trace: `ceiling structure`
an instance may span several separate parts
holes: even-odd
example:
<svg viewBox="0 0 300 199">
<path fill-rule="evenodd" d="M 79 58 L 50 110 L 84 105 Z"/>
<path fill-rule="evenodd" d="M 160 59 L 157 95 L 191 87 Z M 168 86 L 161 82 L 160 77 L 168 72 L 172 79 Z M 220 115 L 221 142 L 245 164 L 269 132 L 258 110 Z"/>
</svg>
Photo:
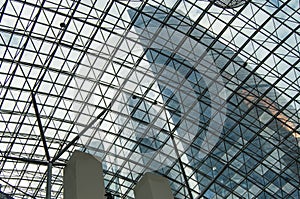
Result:
<svg viewBox="0 0 300 199">
<path fill-rule="evenodd" d="M 132 189 L 145 172 L 156 172 L 168 178 L 175 198 L 300 198 L 300 116 L 299 112 L 300 104 L 300 6 L 298 0 L 240 1 L 220 1 L 172 0 L 168 1 L 88 0 L 5 0 L 0 5 L 0 175 L 1 194 L 16 198 L 63 198 L 63 169 L 74 151 L 78 150 L 93 154 L 102 160 L 106 190 L 117 198 L 134 198 Z"/>
</svg>

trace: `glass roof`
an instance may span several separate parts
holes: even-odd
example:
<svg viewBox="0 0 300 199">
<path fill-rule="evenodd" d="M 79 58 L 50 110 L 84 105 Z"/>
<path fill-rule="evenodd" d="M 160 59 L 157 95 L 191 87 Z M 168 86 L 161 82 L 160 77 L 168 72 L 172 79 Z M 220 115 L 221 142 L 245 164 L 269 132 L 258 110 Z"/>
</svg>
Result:
<svg viewBox="0 0 300 199">
<path fill-rule="evenodd" d="M 112 0 L 4 0 L 0 5 L 0 174 L 1 194 L 17 198 L 57 198 L 63 198 L 63 169 L 74 150 L 84 151 L 102 159 L 106 190 L 117 198 L 134 198 L 132 189 L 145 172 L 156 172 L 168 178 L 175 198 L 300 198 L 300 46 L 300 0 L 230 1 L 170 0 L 166 1 Z"/>
</svg>

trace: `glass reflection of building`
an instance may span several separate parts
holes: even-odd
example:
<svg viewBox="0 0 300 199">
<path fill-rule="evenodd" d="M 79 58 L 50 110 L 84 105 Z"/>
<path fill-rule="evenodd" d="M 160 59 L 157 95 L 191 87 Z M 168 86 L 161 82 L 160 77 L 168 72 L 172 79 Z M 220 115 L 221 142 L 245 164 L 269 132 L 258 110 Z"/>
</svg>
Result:
<svg viewBox="0 0 300 199">
<path fill-rule="evenodd" d="M 0 169 L 1 191 L 14 198 L 46 198 L 46 183 L 52 182 L 52 198 L 62 198 L 62 170 L 74 150 L 84 150 L 102 158 L 106 189 L 117 198 L 134 198 L 132 189 L 145 171 L 157 172 L 169 178 L 175 198 L 300 198 L 299 127 L 299 6 L 298 0 L 278 1 L 185 1 L 181 0 L 149 1 L 104 0 L 60 1 L 47 0 L 43 1 L 3 1 L 0 5 L 0 81 L 1 87 L 0 124 L 1 128 L 0 142 L 1 154 Z M 90 127 L 80 141 L 76 139 L 81 130 L 98 115 L 101 110 L 107 110 L 100 122 Z M 32 93 L 35 94 L 42 127 L 38 123 L 39 116 L 32 106 Z M 53 168 L 52 177 L 47 170 L 50 162 Z"/>
<path fill-rule="evenodd" d="M 288 120 L 292 113 L 278 111 L 283 109 L 284 99 L 278 97 L 271 85 L 265 81 L 258 75 L 251 73 L 245 62 L 237 56 L 234 51 L 215 39 L 206 29 L 198 25 L 189 32 L 192 22 L 186 17 L 177 12 L 170 16 L 164 8 L 157 8 L 146 6 L 136 19 L 133 8 L 129 12 L 139 43 L 143 47 L 144 55 L 141 59 L 149 64 L 150 70 L 158 86 L 162 101 L 157 98 L 149 99 L 129 93 L 124 94 L 123 101 L 127 109 L 121 106 L 120 110 L 127 110 L 125 114 L 130 115 L 129 120 L 122 119 L 118 121 L 122 126 L 120 133 L 134 138 L 138 143 L 138 147 L 132 150 L 140 153 L 140 159 L 134 156 L 131 161 L 148 166 L 151 171 L 157 166 L 156 172 L 168 177 L 176 198 L 202 197 L 207 198 L 281 198 L 290 197 L 297 198 L 299 194 L 299 149 L 297 141 L 299 134 L 294 123 Z M 170 139 L 172 132 L 178 138 L 183 140 L 174 142 L 179 145 L 180 159 L 172 154 L 170 162 L 165 163 L 154 163 L 153 154 L 163 148 L 164 144 L 172 145 Z M 127 174 L 122 173 L 119 163 L 115 163 L 115 169 L 107 171 L 111 175 L 117 173 L 122 180 Z M 156 103 L 163 103 L 166 116 L 164 118 L 167 123 L 157 120 L 164 111 L 155 109 Z M 120 182 L 118 177 L 114 176 L 114 186 L 108 186 L 110 191 L 117 194 Z M 143 169 L 134 170 L 130 172 L 142 173 Z"/>
<path fill-rule="evenodd" d="M 145 7 L 134 21 L 134 25 L 145 52 L 145 57 L 151 65 L 152 72 L 158 75 L 159 86 L 166 108 L 170 115 L 169 121 L 175 126 L 176 131 L 180 131 L 180 127 L 187 116 L 183 114 L 181 109 L 183 101 L 177 87 L 172 87 L 172 80 L 162 80 L 173 72 L 164 75 L 162 71 L 174 71 L 184 77 L 180 86 L 184 86 L 184 82 L 188 82 L 191 89 L 184 91 L 193 92 L 197 95 L 197 101 L 192 106 L 197 106 L 200 111 L 196 113 L 190 112 L 198 127 L 190 147 L 184 148 L 185 152 L 181 157 L 186 156 L 183 163 L 176 162 L 172 167 L 166 166 L 157 171 L 162 174 L 168 176 L 176 198 L 189 198 L 189 191 L 193 195 L 199 195 L 205 198 L 280 198 L 290 197 L 295 198 L 299 197 L 299 148 L 297 144 L 298 133 L 295 125 L 287 120 L 288 114 L 278 112 L 282 107 L 280 101 L 285 99 L 278 98 L 276 93 L 271 86 L 258 75 L 252 73 L 244 66 L 248 65 L 236 55 L 235 52 L 218 41 L 199 24 L 189 33 L 191 21 L 177 13 L 170 17 L 164 9 Z M 218 110 L 212 111 L 217 105 L 212 106 L 212 101 L 217 99 L 211 97 L 208 84 L 197 69 L 197 64 L 194 60 L 192 65 L 189 61 L 189 53 L 195 53 L 192 43 L 199 43 L 205 48 L 208 56 L 212 57 L 224 83 L 222 90 L 218 90 L 226 100 L 226 104 L 219 104 Z M 219 115 L 224 123 L 218 140 L 206 155 L 200 153 L 209 124 L 218 111 L 222 111 L 226 118 Z M 142 138 L 140 149 L 141 153 L 159 149 L 159 138 Z M 172 38 L 189 41 L 191 45 L 191 51 L 180 52 L 180 47 Z M 134 121 L 149 124 L 149 116 L 145 115 L 149 107 L 139 117 L 136 112 L 131 113 L 132 117 L 136 117 Z M 189 172 L 188 177 L 184 179 L 182 168 Z M 135 18 L 135 11 L 130 10 L 131 19 Z M 144 101 L 133 96 L 136 101 Z M 220 110 L 223 105 L 227 110 Z M 136 118 L 144 118 L 141 122 Z M 209 76 L 204 70 L 204 75 Z M 166 29 L 170 31 L 168 36 Z M 188 38 L 184 39 L 184 33 Z M 181 168 L 178 164 L 183 164 Z"/>
</svg>

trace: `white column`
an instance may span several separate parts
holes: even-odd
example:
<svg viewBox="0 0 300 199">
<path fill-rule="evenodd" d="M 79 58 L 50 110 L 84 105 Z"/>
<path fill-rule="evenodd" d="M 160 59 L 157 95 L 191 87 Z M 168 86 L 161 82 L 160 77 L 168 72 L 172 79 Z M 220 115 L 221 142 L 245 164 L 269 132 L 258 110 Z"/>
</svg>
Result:
<svg viewBox="0 0 300 199">
<path fill-rule="evenodd" d="M 105 199 L 105 192 L 103 174 L 102 165 L 101 161 L 100 161 L 93 156 L 89 154 L 78 151 L 75 151 L 68 162 L 67 165 L 64 169 L 64 174 L 63 178 L 64 184 L 64 199 Z"/>
<path fill-rule="evenodd" d="M 159 175 L 151 173 L 146 173 L 137 184 L 134 189 L 134 191 L 135 199 L 174 199 L 172 192 L 167 179 Z"/>
</svg>

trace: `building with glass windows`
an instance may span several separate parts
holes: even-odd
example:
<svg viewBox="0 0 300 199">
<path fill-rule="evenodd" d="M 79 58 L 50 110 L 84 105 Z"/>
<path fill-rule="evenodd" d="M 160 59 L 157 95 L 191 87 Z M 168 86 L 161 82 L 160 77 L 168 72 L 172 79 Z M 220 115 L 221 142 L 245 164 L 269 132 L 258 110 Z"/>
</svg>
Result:
<svg viewBox="0 0 300 199">
<path fill-rule="evenodd" d="M 0 4 L 0 107 L 0 142 L 1 158 L 0 182 L 3 195 L 14 198 L 63 198 L 63 170 L 74 151 L 79 150 L 93 155 L 102 161 L 106 191 L 116 198 L 134 198 L 133 188 L 146 172 L 158 173 L 168 179 L 174 198 L 182 199 L 217 198 L 300 198 L 300 95 L 300 51 L 299 47 L 300 35 L 300 6 L 298 0 L 280 1 L 201 1 L 197 0 L 143 1 L 114 0 L 96 1 L 16 1 L 8 0 Z"/>
</svg>

